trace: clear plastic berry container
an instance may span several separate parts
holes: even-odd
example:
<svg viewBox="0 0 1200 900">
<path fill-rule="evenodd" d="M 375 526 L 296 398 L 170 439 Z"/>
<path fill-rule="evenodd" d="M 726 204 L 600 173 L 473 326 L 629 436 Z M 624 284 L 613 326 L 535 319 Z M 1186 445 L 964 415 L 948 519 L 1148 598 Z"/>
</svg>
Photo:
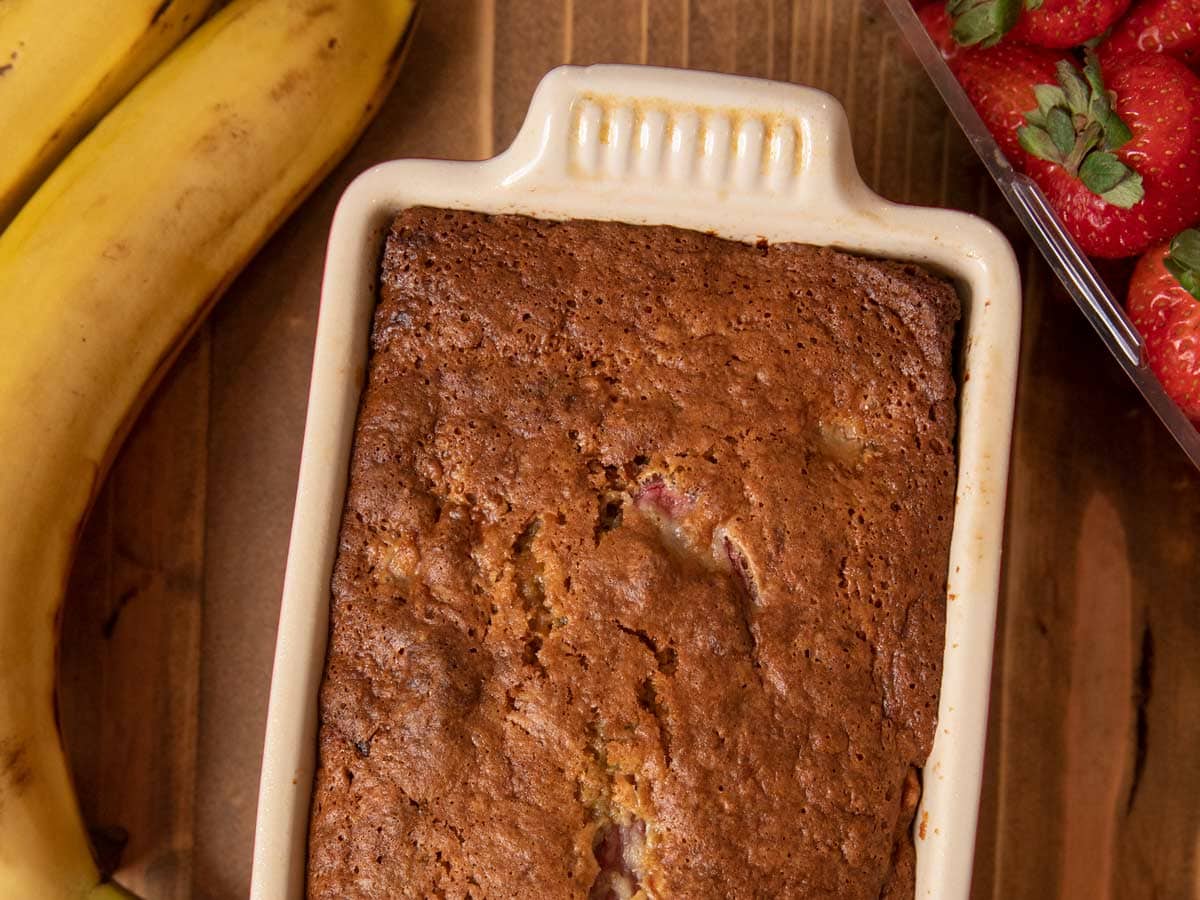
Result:
<svg viewBox="0 0 1200 900">
<path fill-rule="evenodd" d="M 1006 158 L 924 28 L 909 0 L 884 0 L 894 19 L 970 142 L 1039 251 L 1130 379 L 1194 464 L 1200 469 L 1200 433 L 1165 391 L 1147 362 L 1143 341 L 1108 283 L 1102 278 L 1049 205 L 1039 187 L 1030 178 L 1016 171 Z"/>
</svg>

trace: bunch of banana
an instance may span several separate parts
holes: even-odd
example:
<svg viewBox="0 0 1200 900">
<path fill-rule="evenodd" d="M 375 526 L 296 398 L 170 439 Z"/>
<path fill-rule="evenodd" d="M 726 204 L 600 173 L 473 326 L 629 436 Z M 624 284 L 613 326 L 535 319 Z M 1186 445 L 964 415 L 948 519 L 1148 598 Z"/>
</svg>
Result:
<svg viewBox="0 0 1200 900">
<path fill-rule="evenodd" d="M 49 171 L 91 126 L 202 19 L 213 0 L 122 0 L 116 3 L 84 2 L 77 0 L 1 0 L 0 5 L 0 134 L 3 142 L 0 157 L 0 231 Z"/>
<path fill-rule="evenodd" d="M 137 85 L 64 160 L 0 236 L 0 504 L 6 529 L 0 544 L 0 897 L 28 900 L 127 896 L 119 887 L 101 884 L 72 790 L 55 720 L 55 663 L 58 617 L 77 533 L 118 442 L 149 390 L 224 287 L 356 138 L 393 82 L 412 19 L 414 0 L 234 0 Z M 84 4 L 112 10 L 128 2 Z"/>
</svg>

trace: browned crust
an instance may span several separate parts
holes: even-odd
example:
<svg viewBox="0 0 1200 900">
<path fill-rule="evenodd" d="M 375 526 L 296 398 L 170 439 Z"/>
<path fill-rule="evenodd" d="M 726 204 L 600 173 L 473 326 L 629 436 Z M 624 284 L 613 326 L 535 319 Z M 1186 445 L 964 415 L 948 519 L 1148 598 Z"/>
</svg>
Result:
<svg viewBox="0 0 1200 900">
<path fill-rule="evenodd" d="M 336 568 L 308 868 L 310 897 L 586 897 L 598 870 L 593 845 L 607 827 L 645 821 L 649 844 L 642 875 L 659 897 L 911 897 L 913 777 L 932 744 L 944 631 L 944 595 L 954 490 L 952 342 L 960 307 L 950 286 L 915 267 L 806 246 L 753 247 L 681 230 L 414 209 L 399 216 L 389 237 Z"/>
</svg>

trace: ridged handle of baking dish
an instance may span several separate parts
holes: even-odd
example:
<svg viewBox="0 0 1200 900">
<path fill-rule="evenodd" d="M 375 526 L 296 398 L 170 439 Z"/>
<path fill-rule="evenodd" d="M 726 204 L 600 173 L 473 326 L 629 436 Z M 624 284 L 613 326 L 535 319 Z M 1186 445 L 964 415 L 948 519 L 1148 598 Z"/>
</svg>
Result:
<svg viewBox="0 0 1200 900">
<path fill-rule="evenodd" d="M 814 201 L 837 205 L 864 189 L 855 165 L 844 110 L 824 92 L 757 80 L 698 72 L 674 72 L 668 82 L 658 70 L 604 65 L 581 69 L 563 68 L 548 74 L 539 87 L 522 130 L 509 150 L 495 161 L 511 167 L 509 183 L 536 184 L 539 189 L 598 192 L 644 190 L 663 200 L 667 197 L 802 210 Z M 744 106 L 748 94 L 758 100 L 754 108 Z"/>
</svg>

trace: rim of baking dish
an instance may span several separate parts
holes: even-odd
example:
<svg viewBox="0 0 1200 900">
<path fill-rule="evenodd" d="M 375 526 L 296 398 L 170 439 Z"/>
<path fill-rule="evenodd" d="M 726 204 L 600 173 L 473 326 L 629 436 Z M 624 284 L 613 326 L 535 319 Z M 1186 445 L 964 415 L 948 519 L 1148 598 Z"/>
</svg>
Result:
<svg viewBox="0 0 1200 900">
<path fill-rule="evenodd" d="M 924 790 L 916 818 L 917 897 L 958 900 L 969 894 L 983 764 L 1020 329 L 1019 271 L 1011 247 L 994 226 L 961 212 L 898 205 L 868 190 L 855 167 L 846 113 L 834 98 L 816 89 L 744 77 L 640 66 L 604 65 L 556 68 L 542 79 L 514 144 L 498 156 L 483 162 L 403 160 L 380 164 L 361 175 L 344 193 L 333 220 L 323 283 L 308 409 L 270 695 L 255 839 L 251 896 L 263 900 L 302 896 L 316 743 L 318 690 L 325 663 L 331 577 L 348 474 L 350 447 L 362 387 L 382 242 L 392 218 L 404 207 L 422 205 L 558 219 L 590 218 L 684 227 L 742 241 L 797 242 L 834 246 L 861 254 L 919 262 L 953 278 L 963 301 L 956 504 L 948 573 L 946 642 L 936 739 L 923 773 Z"/>
</svg>

